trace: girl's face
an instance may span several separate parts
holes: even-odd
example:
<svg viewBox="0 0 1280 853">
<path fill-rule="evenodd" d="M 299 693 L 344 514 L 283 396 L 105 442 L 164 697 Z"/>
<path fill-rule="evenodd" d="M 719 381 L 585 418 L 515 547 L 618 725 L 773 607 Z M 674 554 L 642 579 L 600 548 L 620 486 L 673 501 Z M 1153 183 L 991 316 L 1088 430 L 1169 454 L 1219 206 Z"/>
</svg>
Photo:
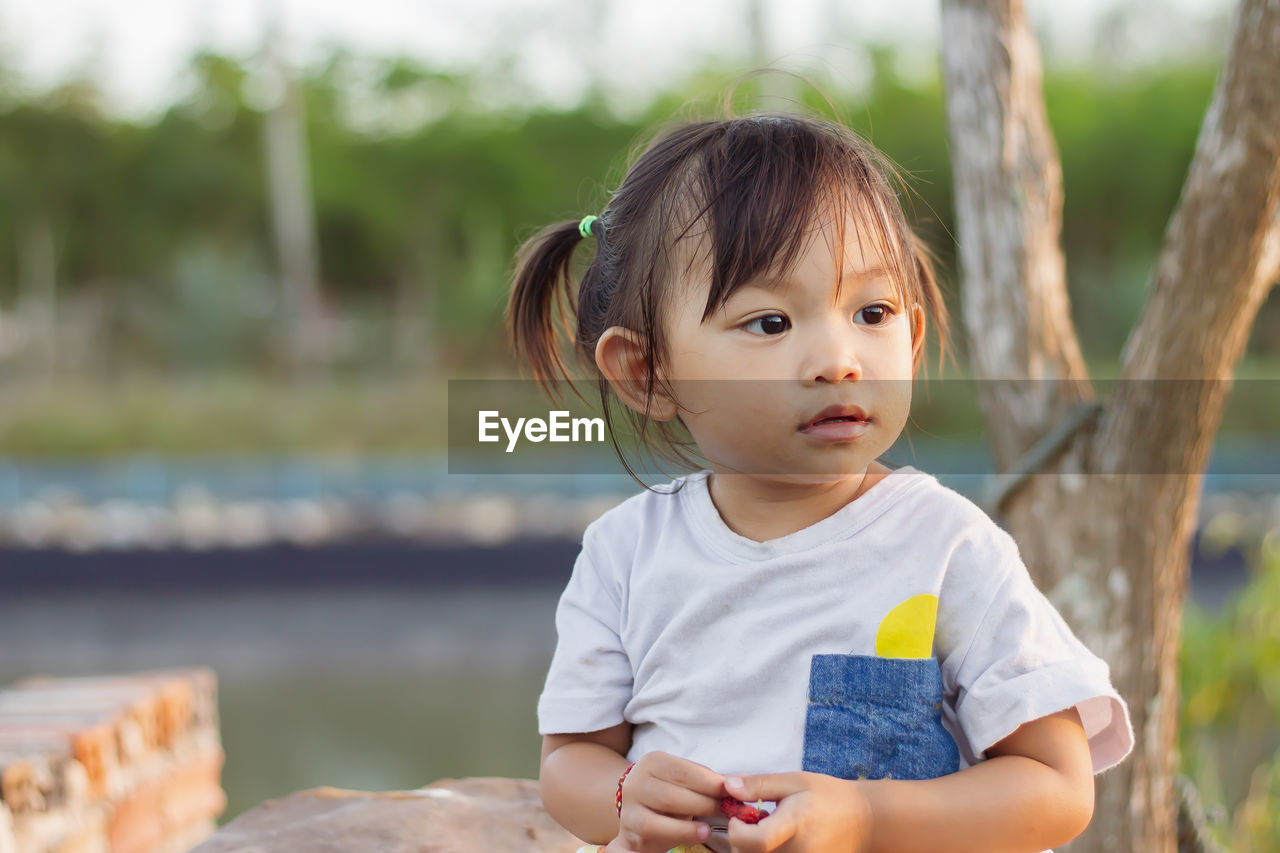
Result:
<svg viewBox="0 0 1280 853">
<path fill-rule="evenodd" d="M 867 239 L 863 253 L 851 219 L 846 226 L 844 252 L 839 251 L 837 230 L 832 222 L 811 238 L 792 270 L 785 277 L 762 277 L 738 289 L 718 312 L 701 321 L 709 290 L 709 273 L 694 266 L 675 283 L 675 297 L 665 317 L 670 353 L 664 377 L 677 396 L 678 414 L 715 472 L 766 475 L 790 482 L 823 482 L 859 475 L 894 443 L 904 427 L 909 411 L 915 358 L 923 341 L 923 310 L 903 304 L 887 272 L 888 266 Z M 831 406 L 846 407 L 845 420 L 814 425 Z M 845 270 L 842 291 L 837 299 L 837 270 L 842 260 Z"/>
</svg>

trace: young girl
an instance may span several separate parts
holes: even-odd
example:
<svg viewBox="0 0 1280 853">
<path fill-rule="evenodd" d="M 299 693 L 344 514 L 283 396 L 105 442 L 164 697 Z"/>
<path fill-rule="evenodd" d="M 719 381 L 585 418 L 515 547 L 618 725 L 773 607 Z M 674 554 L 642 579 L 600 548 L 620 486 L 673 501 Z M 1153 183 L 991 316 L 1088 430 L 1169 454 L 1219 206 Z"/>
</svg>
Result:
<svg viewBox="0 0 1280 853">
<path fill-rule="evenodd" d="M 891 470 L 879 460 L 903 430 L 929 322 L 946 338 L 941 294 L 874 149 L 841 125 L 802 116 L 754 115 L 682 124 L 665 132 L 638 157 L 600 215 L 549 227 L 525 243 L 517 261 L 508 315 L 517 355 L 551 394 L 570 376 L 557 346 L 552 315 L 557 293 L 571 300 L 571 259 L 581 240 L 594 239 L 596 252 L 578 287 L 574 339 L 577 354 L 596 369 L 607 420 L 609 393 L 625 405 L 642 440 L 698 471 L 630 498 L 591 523 L 557 611 L 558 643 L 538 706 L 542 802 L 563 827 L 610 852 L 660 853 L 684 845 L 723 851 L 1040 851 L 1078 836 L 1092 818 L 1093 775 L 1121 761 L 1133 744 L 1127 707 L 1110 683 L 1108 666 L 1085 648 L 1031 582 L 1014 541 L 970 501 L 911 466 Z M 777 806 L 754 825 L 720 812 L 725 798 Z"/>
</svg>

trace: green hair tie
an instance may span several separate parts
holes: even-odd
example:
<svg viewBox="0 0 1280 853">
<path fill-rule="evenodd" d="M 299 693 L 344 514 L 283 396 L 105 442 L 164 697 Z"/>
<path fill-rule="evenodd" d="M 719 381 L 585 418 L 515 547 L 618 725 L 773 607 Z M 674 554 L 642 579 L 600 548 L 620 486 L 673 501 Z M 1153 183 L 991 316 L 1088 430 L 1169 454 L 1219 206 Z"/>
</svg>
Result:
<svg viewBox="0 0 1280 853">
<path fill-rule="evenodd" d="M 594 215 L 588 215 L 583 217 L 579 224 L 578 229 L 583 238 L 587 238 L 592 236 L 592 224 L 597 221 L 598 217 Z"/>
</svg>

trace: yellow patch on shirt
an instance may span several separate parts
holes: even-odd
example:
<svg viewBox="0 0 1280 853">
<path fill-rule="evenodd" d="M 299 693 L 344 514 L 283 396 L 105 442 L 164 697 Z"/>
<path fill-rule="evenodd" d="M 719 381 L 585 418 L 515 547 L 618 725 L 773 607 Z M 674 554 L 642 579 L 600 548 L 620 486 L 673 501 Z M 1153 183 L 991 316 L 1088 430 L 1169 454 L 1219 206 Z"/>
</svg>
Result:
<svg viewBox="0 0 1280 853">
<path fill-rule="evenodd" d="M 889 658 L 927 658 L 931 656 L 938 605 L 937 595 L 921 594 L 912 597 L 895 606 L 884 618 L 879 626 L 876 637 L 876 656 Z"/>
</svg>

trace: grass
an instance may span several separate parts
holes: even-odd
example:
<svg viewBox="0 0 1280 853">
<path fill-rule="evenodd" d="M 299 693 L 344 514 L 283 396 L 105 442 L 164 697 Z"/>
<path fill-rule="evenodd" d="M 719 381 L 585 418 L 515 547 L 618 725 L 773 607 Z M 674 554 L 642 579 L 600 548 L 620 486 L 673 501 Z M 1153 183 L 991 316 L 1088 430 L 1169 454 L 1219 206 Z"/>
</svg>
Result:
<svg viewBox="0 0 1280 853">
<path fill-rule="evenodd" d="M 446 378 L 380 375 L 331 377 L 302 382 L 245 373 L 228 373 L 183 377 L 139 373 L 104 381 L 72 377 L 49 382 L 0 382 L 0 456 L 89 456 L 134 453 L 193 455 L 246 452 L 351 454 L 439 452 L 448 446 L 448 384 Z M 973 385 L 963 371 L 952 368 L 939 372 L 934 364 L 913 405 L 913 423 L 929 434 L 964 439 L 981 437 L 985 428 Z M 1276 393 L 1277 364 L 1243 363 L 1223 417 L 1223 434 L 1280 435 L 1280 393 Z"/>
<path fill-rule="evenodd" d="M 1180 665 L 1182 697 L 1180 731 L 1181 772 L 1193 780 L 1213 819 L 1209 823 L 1216 840 L 1228 849 L 1280 853 L 1280 528 L 1274 528 L 1263 541 L 1261 567 L 1248 586 L 1220 611 L 1211 615 L 1189 602 L 1185 612 Z"/>
<path fill-rule="evenodd" d="M 134 377 L 105 384 L 62 382 L 55 385 L 8 385 L 0 390 L 0 454 L 15 456 L 83 455 L 90 456 L 125 453 L 190 454 L 312 452 L 341 454 L 427 452 L 445 448 L 446 441 L 446 384 L 439 380 L 329 380 L 324 382 L 292 383 L 241 375 L 180 380 L 152 377 Z"/>
</svg>

